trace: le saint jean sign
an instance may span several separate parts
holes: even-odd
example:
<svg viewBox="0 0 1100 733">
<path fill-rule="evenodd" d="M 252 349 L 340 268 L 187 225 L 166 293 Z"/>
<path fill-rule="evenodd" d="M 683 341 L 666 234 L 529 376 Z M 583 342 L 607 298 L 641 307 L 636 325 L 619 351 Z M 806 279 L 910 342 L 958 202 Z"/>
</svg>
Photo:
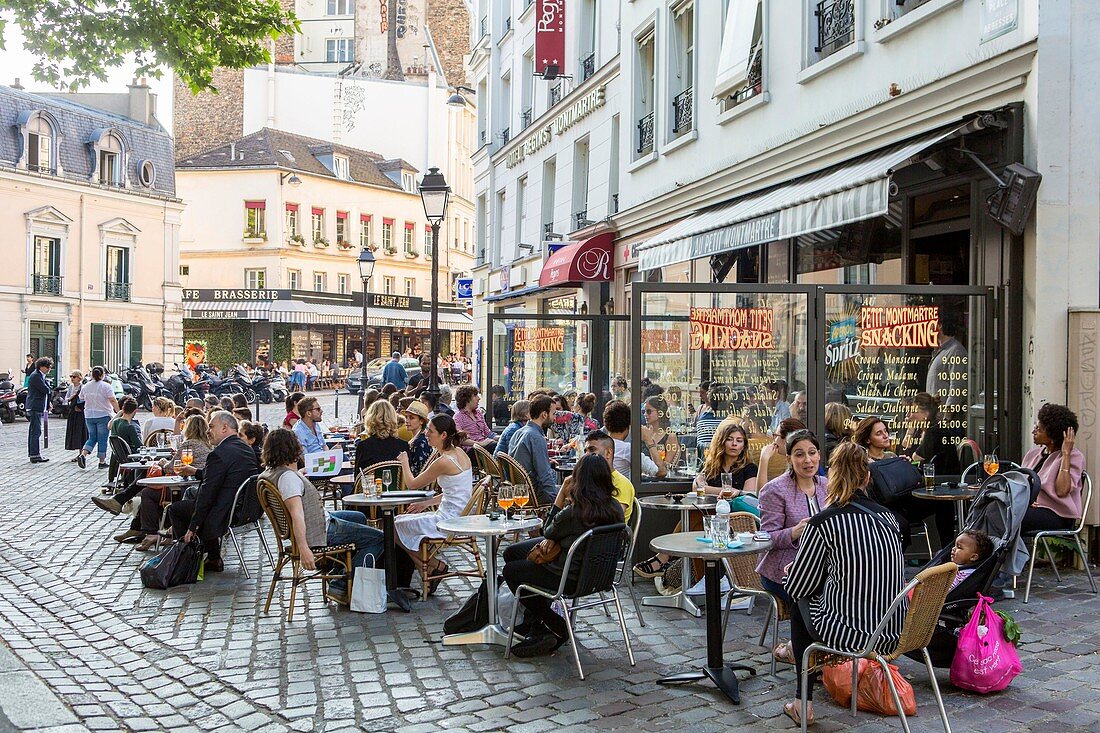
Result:
<svg viewBox="0 0 1100 733">
<path fill-rule="evenodd" d="M 528 135 L 521 144 L 508 153 L 506 160 L 507 167 L 511 168 L 519 164 L 528 156 L 550 143 L 554 135 L 561 135 L 578 122 L 605 104 L 606 96 L 606 85 L 601 85 L 583 96 L 555 117 L 552 121 Z"/>
</svg>

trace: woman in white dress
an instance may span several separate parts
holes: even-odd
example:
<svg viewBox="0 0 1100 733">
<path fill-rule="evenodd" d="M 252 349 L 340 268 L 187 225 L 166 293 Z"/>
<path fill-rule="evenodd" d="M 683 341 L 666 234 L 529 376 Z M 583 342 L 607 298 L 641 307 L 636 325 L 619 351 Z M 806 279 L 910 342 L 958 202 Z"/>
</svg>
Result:
<svg viewBox="0 0 1100 733">
<path fill-rule="evenodd" d="M 395 518 L 396 541 L 410 556 L 418 569 L 424 571 L 420 557 L 420 543 L 426 539 L 442 539 L 447 535 L 436 527 L 439 521 L 459 516 L 471 498 L 473 483 L 472 463 L 461 446 L 467 435 L 457 429 L 453 419 L 447 415 L 437 415 L 428 422 L 424 433 L 431 447 L 440 454 L 438 458 L 430 463 L 417 475 L 412 474 L 407 451 L 397 456 L 402 468 L 405 486 L 409 489 L 420 489 L 437 482 L 442 493 L 426 501 L 410 504 L 406 513 Z M 444 573 L 448 570 L 446 563 L 436 559 L 430 570 L 433 575 Z M 434 591 L 438 581 L 432 584 L 428 594 Z M 423 511 L 438 505 L 438 511 Z"/>
</svg>

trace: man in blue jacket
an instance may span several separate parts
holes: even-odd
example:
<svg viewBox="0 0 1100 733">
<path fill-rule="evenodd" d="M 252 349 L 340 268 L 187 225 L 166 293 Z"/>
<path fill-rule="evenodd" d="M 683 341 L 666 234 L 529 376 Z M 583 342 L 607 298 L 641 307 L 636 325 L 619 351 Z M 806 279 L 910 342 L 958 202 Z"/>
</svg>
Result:
<svg viewBox="0 0 1100 733">
<path fill-rule="evenodd" d="M 384 366 L 382 374 L 382 384 L 391 383 L 395 385 L 399 391 L 406 388 L 408 381 L 408 376 L 406 371 L 400 362 L 400 352 L 394 351 L 390 361 Z"/>
<path fill-rule="evenodd" d="M 50 391 L 50 386 L 45 376 L 53 367 L 52 360 L 47 357 L 40 357 L 34 364 L 34 370 L 29 374 L 28 385 L 28 393 L 26 403 L 30 424 L 28 435 L 28 452 L 31 463 L 37 463 L 48 462 L 48 458 L 42 457 L 40 453 L 40 441 L 43 415 L 47 408 Z"/>
<path fill-rule="evenodd" d="M 539 506 L 548 506 L 554 502 L 558 490 L 555 471 L 550 463 L 545 433 L 552 421 L 551 400 L 546 395 L 541 395 L 530 401 L 528 423 L 513 434 L 508 449 L 509 455 L 522 465 L 529 475 L 534 485 Z"/>
</svg>

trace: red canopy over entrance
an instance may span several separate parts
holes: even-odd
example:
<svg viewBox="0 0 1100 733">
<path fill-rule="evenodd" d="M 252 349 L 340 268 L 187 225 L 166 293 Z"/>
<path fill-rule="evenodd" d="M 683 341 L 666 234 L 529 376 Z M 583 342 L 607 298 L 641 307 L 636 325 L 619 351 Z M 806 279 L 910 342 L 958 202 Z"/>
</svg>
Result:
<svg viewBox="0 0 1100 733">
<path fill-rule="evenodd" d="M 603 232 L 587 239 L 564 246 L 548 258 L 543 266 L 539 283 L 540 287 L 557 286 L 570 284 L 575 285 L 585 282 L 610 282 L 613 278 L 613 244 L 615 232 Z"/>
</svg>

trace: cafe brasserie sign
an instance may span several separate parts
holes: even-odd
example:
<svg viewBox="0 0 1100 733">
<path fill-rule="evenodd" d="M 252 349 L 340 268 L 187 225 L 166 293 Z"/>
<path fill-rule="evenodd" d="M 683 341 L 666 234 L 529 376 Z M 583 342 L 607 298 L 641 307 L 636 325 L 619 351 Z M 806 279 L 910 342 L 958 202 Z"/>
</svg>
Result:
<svg viewBox="0 0 1100 733">
<path fill-rule="evenodd" d="M 579 99 L 554 118 L 551 122 L 527 136 L 523 143 L 509 152 L 506 158 L 506 167 L 511 168 L 519 164 L 528 156 L 550 143 L 554 135 L 561 135 L 578 122 L 606 103 L 606 85 L 600 85 Z"/>
</svg>

